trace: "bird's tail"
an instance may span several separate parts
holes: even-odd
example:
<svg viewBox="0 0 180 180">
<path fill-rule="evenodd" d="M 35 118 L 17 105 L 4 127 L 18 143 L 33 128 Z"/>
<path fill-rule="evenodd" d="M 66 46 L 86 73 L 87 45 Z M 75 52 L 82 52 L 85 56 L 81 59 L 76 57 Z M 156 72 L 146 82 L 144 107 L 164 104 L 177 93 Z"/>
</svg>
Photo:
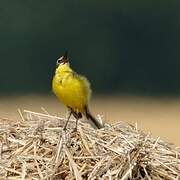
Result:
<svg viewBox="0 0 180 180">
<path fill-rule="evenodd" d="M 88 108 L 89 107 L 85 107 L 85 114 L 87 119 L 90 120 L 91 120 L 92 123 L 91 123 L 94 128 L 99 129 L 104 127 L 103 123 L 102 123 L 93 116 L 90 112 Z"/>
</svg>

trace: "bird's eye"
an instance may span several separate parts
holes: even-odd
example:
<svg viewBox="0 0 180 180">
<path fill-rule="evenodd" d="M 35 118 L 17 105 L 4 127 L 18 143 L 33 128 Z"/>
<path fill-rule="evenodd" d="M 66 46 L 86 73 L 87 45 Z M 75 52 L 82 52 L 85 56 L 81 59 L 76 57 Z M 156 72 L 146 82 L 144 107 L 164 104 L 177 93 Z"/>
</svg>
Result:
<svg viewBox="0 0 180 180">
<path fill-rule="evenodd" d="M 63 56 L 59 58 L 56 63 L 58 65 L 62 63 L 63 57 Z"/>
<path fill-rule="evenodd" d="M 61 63 L 61 60 L 59 58 L 56 63 L 59 64 Z"/>
</svg>

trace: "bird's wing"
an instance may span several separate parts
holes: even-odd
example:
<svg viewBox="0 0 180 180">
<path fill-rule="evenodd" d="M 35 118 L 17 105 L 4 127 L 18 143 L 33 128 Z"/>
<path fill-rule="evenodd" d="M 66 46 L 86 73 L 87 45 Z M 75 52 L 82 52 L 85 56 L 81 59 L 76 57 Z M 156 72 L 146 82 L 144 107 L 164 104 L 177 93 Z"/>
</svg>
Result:
<svg viewBox="0 0 180 180">
<path fill-rule="evenodd" d="M 80 83 L 82 87 L 85 92 L 84 93 L 88 95 L 88 100 L 91 96 L 91 89 L 89 80 L 84 76 L 80 75 L 75 72 L 72 72 L 72 74 L 73 78 L 77 80 L 78 82 L 79 80 L 79 84 Z"/>
</svg>

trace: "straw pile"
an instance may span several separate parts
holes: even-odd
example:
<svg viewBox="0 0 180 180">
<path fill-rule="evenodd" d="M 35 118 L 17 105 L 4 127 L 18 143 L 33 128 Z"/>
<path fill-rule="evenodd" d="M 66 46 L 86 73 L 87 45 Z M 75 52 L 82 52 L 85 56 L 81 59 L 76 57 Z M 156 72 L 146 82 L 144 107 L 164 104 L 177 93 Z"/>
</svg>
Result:
<svg viewBox="0 0 180 180">
<path fill-rule="evenodd" d="M 22 116 L 18 123 L 8 120 L 0 120 L 0 179 L 48 179 L 59 180 L 57 179 L 77 180 L 86 179 L 90 180 L 95 179 L 148 179 L 174 179 L 178 180 L 180 173 L 180 152 L 173 146 L 159 139 L 154 139 L 149 135 L 145 134 L 133 126 L 122 122 L 120 122 L 114 125 L 106 125 L 104 129 L 96 130 L 92 129 L 88 123 L 84 120 L 80 121 L 77 132 L 73 131 L 75 124 L 75 120 L 71 118 L 66 132 L 61 129 L 65 123 L 66 119 L 50 115 L 47 113 L 38 113 L 29 111 L 25 111 L 19 114 Z"/>
</svg>

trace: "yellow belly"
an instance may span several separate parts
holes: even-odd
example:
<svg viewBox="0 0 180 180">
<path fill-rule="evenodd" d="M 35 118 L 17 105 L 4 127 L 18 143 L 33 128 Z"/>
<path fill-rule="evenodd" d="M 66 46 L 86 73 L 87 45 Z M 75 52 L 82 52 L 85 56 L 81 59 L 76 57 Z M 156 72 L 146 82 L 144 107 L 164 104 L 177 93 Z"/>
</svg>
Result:
<svg viewBox="0 0 180 180">
<path fill-rule="evenodd" d="M 67 73 L 63 75 L 57 77 L 55 74 L 52 85 L 53 91 L 61 102 L 65 104 L 68 107 L 72 108 L 74 111 L 83 113 L 84 111 L 84 107 L 87 106 L 90 94 L 90 89 L 88 81 L 84 78 L 79 76 L 74 76 L 71 74 L 67 74 Z"/>
</svg>

